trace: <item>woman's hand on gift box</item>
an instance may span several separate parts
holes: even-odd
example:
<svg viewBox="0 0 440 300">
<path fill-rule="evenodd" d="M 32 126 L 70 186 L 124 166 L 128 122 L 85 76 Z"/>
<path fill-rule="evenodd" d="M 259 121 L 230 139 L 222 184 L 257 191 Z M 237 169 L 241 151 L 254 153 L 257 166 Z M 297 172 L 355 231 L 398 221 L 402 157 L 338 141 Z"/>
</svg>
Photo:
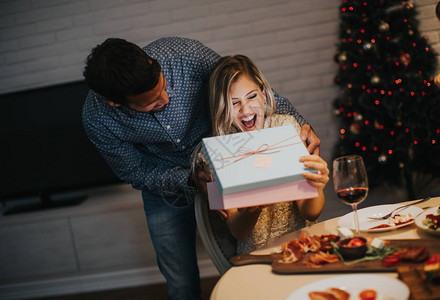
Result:
<svg viewBox="0 0 440 300">
<path fill-rule="evenodd" d="M 305 167 L 319 171 L 318 173 L 308 172 L 303 173 L 303 177 L 307 179 L 308 183 L 315 187 L 319 189 L 323 189 L 329 180 L 329 170 L 327 164 L 320 156 L 316 155 L 309 155 L 300 157 L 300 161 L 303 162 Z"/>
<path fill-rule="evenodd" d="M 306 199 L 297 201 L 298 208 L 301 214 L 306 220 L 311 221 L 316 220 L 319 216 L 324 206 L 325 200 L 323 189 L 329 180 L 329 170 L 326 162 L 322 158 L 317 155 L 309 155 L 300 157 L 300 161 L 303 162 L 305 167 L 319 171 L 317 173 L 309 172 L 305 172 L 302 174 L 309 184 L 317 188 L 318 188 L 318 196 L 314 198 Z"/>
</svg>

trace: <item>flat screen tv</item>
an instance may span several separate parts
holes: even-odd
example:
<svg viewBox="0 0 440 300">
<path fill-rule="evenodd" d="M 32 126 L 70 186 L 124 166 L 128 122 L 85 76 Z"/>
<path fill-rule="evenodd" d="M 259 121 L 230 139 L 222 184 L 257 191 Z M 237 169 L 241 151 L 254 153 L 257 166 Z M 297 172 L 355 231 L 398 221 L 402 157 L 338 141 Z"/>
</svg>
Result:
<svg viewBox="0 0 440 300">
<path fill-rule="evenodd" d="M 72 204 L 70 200 L 54 202 L 51 195 L 66 193 L 95 186 L 119 183 L 121 182 L 113 173 L 92 143 L 88 139 L 83 129 L 81 116 L 83 104 L 89 89 L 83 81 L 61 85 L 8 94 L 0 95 L 0 120 L 1 144 L 0 167 L 1 171 L 0 180 L 0 199 L 3 203 L 18 200 L 27 197 L 36 197 L 40 200 L 39 207 L 51 207 L 55 205 Z"/>
</svg>

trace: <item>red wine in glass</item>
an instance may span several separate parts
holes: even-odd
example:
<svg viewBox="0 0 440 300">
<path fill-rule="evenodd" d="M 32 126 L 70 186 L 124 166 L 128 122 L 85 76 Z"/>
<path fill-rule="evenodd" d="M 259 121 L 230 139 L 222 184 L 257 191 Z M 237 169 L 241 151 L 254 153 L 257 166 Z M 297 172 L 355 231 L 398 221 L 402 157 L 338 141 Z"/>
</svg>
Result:
<svg viewBox="0 0 440 300">
<path fill-rule="evenodd" d="M 337 191 L 337 195 L 342 201 L 343 202 L 350 205 L 355 203 L 359 203 L 363 201 L 363 200 L 366 196 L 368 192 L 368 188 L 362 187 L 359 187 L 355 188 L 348 188 L 342 189 Z"/>
<path fill-rule="evenodd" d="M 352 155 L 350 156 L 345 156 L 337 158 L 333 161 L 333 179 L 334 189 L 341 201 L 352 206 L 354 216 L 355 234 L 359 236 L 359 222 L 357 214 L 357 205 L 365 199 L 368 193 L 368 179 L 362 157 L 357 155 Z"/>
</svg>

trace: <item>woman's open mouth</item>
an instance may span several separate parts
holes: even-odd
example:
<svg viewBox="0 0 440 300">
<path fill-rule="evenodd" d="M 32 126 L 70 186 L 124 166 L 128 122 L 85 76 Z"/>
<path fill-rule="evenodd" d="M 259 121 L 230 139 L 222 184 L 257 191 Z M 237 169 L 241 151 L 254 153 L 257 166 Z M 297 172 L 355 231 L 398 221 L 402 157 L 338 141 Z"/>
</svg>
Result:
<svg viewBox="0 0 440 300">
<path fill-rule="evenodd" d="M 251 115 L 241 119 L 241 122 L 246 130 L 252 130 L 254 129 L 256 125 L 257 116 L 258 115 L 255 114 Z"/>
</svg>

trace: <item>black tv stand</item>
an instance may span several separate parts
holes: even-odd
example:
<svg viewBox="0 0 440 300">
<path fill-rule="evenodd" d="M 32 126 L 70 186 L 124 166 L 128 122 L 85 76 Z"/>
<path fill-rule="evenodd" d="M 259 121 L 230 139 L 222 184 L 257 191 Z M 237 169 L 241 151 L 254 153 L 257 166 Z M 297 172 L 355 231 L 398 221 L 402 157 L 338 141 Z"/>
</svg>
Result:
<svg viewBox="0 0 440 300">
<path fill-rule="evenodd" d="M 3 211 L 3 215 L 10 215 L 15 214 L 35 211 L 49 209 L 71 206 L 77 205 L 83 202 L 88 196 L 84 193 L 68 193 L 56 195 L 48 192 L 42 192 L 39 197 L 32 200 L 15 201 L 11 201 L 12 205 L 9 207 L 6 206 L 5 210 Z"/>
</svg>

